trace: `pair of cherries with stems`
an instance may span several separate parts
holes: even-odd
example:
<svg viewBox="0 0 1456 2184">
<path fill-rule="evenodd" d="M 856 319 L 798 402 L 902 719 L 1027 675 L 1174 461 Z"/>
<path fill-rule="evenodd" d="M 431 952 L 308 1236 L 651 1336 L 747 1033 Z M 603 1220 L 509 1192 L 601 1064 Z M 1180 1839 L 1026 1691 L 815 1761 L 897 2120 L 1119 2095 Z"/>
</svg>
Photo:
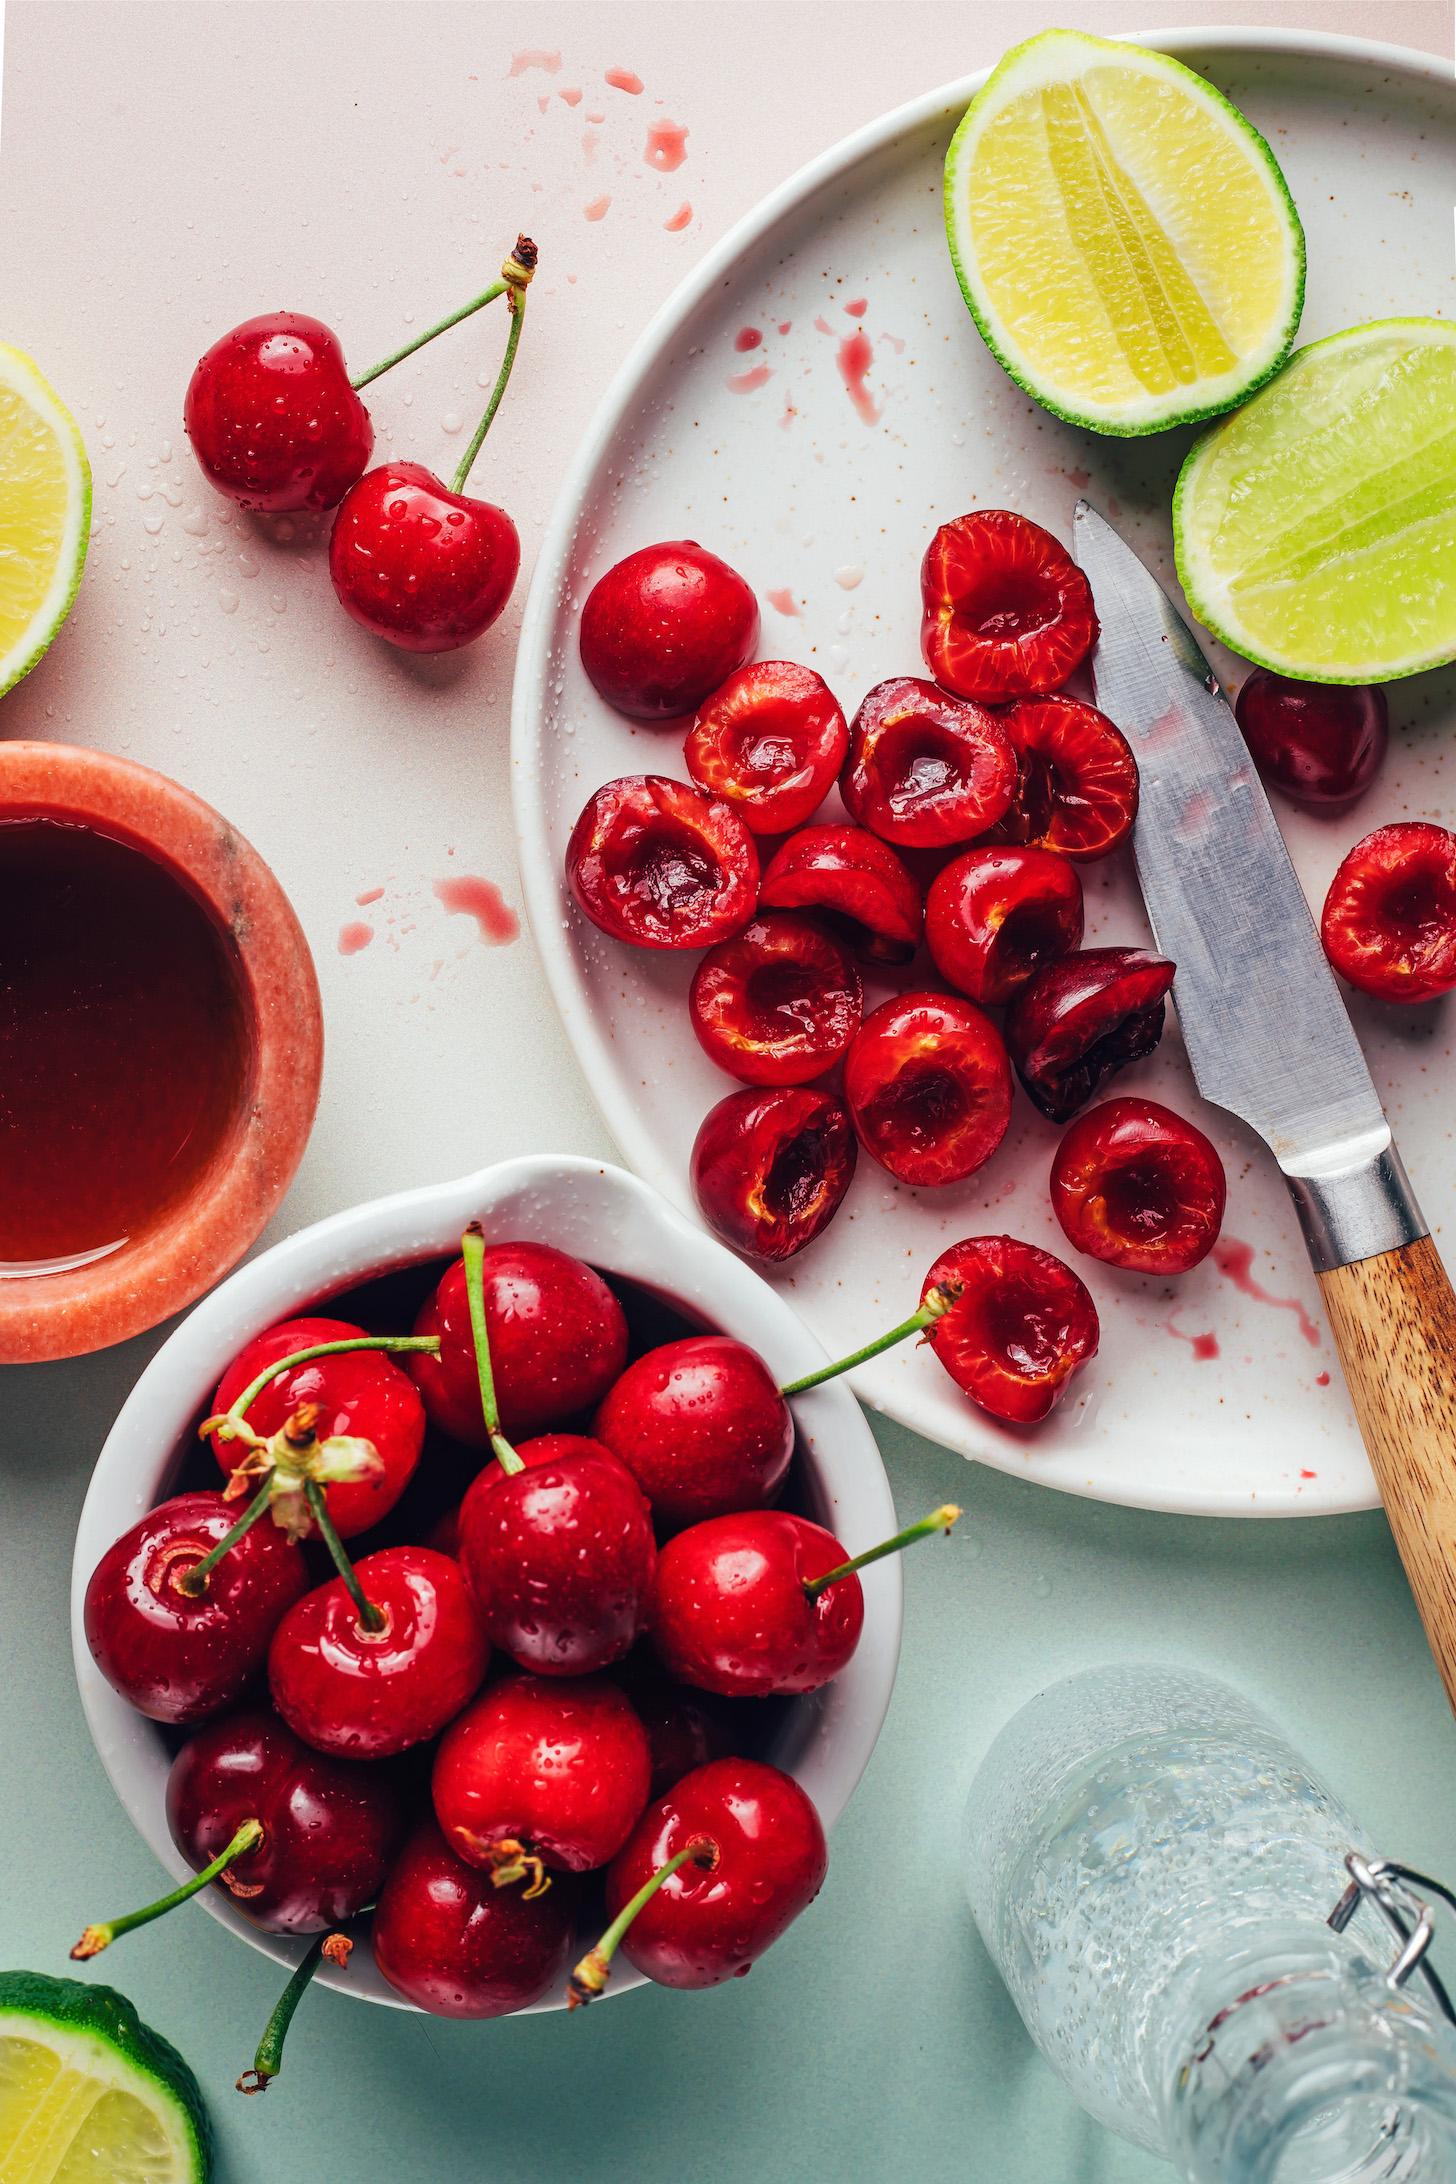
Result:
<svg viewBox="0 0 1456 2184">
<path fill-rule="evenodd" d="M 513 588 L 520 566 L 520 537 L 508 512 L 463 490 L 510 381 L 524 321 L 526 293 L 537 266 L 536 245 L 521 235 L 492 286 L 369 369 L 351 377 L 337 336 L 312 316 L 283 311 L 252 318 L 220 338 L 199 361 L 188 388 L 183 418 L 196 458 L 212 485 L 247 511 L 274 514 L 337 508 L 329 546 L 330 573 L 339 601 L 354 621 L 401 649 L 424 654 L 456 649 L 476 639 L 498 618 Z M 420 463 L 394 460 L 367 470 L 375 435 L 359 391 L 426 344 L 501 296 L 506 300 L 510 323 L 503 361 L 484 414 L 449 485 Z"/>
</svg>

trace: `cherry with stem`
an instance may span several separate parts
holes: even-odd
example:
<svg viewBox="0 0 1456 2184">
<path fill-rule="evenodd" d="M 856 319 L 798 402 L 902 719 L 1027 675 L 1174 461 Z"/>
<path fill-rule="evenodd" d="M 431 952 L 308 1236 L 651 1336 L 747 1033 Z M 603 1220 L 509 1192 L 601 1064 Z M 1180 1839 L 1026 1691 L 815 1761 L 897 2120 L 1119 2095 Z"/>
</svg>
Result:
<svg viewBox="0 0 1456 2184">
<path fill-rule="evenodd" d="M 254 2064 L 236 2080 L 237 2091 L 249 2095 L 265 2092 L 281 2070 L 285 2038 L 297 2009 L 323 1960 L 347 1970 L 354 1944 L 347 1936 L 339 1933 L 323 1933 L 314 1939 L 287 1983 L 269 2019 L 255 2053 Z"/>
<path fill-rule="evenodd" d="M 690 1862 L 703 1871 L 712 1871 L 718 1862 L 719 1852 L 711 1837 L 694 1837 L 654 1871 L 650 1877 L 625 1904 L 591 1950 L 579 1962 L 569 1977 L 567 1993 L 568 2011 L 586 2005 L 598 1998 L 605 1990 L 613 1958 L 636 1917 L 669 1878 Z"/>
<path fill-rule="evenodd" d="M 802 1583 L 806 1599 L 812 1603 L 826 1590 L 880 1560 L 900 1552 L 910 1545 L 939 1533 L 949 1534 L 964 1512 L 959 1505 L 945 1504 L 875 1546 L 847 1559 L 829 1571 Z"/>
<path fill-rule="evenodd" d="M 950 1281 L 938 1285 L 927 1294 L 916 1312 L 881 1336 L 846 1356 L 804 1375 L 780 1388 L 780 1393 L 786 1400 L 835 1378 L 917 1334 L 927 1331 L 951 1308 L 960 1295 L 960 1284 Z M 875 1553 L 892 1552 L 897 1542 L 890 1542 Z M 926 1521 L 930 1529 L 937 1529 L 934 1519 Z"/>
<path fill-rule="evenodd" d="M 87 1926 L 69 1953 L 73 1961 L 87 1961 L 100 1953 L 119 1937 L 149 1923 L 198 1894 L 214 1880 L 221 1878 L 233 1861 L 261 1843 L 264 1831 L 261 1821 L 250 1817 L 242 1823 L 224 1849 L 207 1865 L 152 1904 L 109 1921 Z"/>
<path fill-rule="evenodd" d="M 485 1238 L 480 1222 L 470 1222 L 462 1237 L 461 1246 L 467 1299 L 483 1413 L 489 1445 L 503 1472 L 510 1476 L 524 1469 L 522 1460 L 502 1432 L 490 1351 L 484 1287 Z"/>
</svg>

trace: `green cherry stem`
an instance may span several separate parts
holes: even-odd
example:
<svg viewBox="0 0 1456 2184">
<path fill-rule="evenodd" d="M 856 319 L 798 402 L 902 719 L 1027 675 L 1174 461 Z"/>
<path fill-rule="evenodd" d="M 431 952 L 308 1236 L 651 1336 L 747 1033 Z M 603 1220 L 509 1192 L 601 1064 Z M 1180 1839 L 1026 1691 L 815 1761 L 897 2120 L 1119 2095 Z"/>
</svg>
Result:
<svg viewBox="0 0 1456 2184">
<path fill-rule="evenodd" d="M 328 1513 L 324 1492 L 315 1479 L 305 1478 L 304 1490 L 312 1515 L 336 1568 L 358 1611 L 361 1626 L 367 1633 L 377 1633 L 384 1628 L 384 1617 L 380 1609 L 367 1598 L 348 1555 Z"/>
<path fill-rule="evenodd" d="M 451 490 L 458 494 L 462 492 L 499 407 L 511 375 L 525 317 L 526 291 L 536 269 L 538 253 L 535 244 L 527 237 L 519 236 L 513 253 L 502 266 L 502 280 L 508 290 L 509 330 L 501 366 L 485 412 L 452 480 Z"/>
<path fill-rule="evenodd" d="M 596 1944 L 579 1962 L 569 1978 L 567 1993 L 568 2010 L 583 2006 L 598 1998 L 605 1989 L 614 1955 L 634 1919 L 669 1877 L 690 1861 L 709 1871 L 718 1862 L 718 1848 L 709 1837 L 694 1837 L 655 1871 L 623 1907 Z"/>
<path fill-rule="evenodd" d="M 521 1458 L 502 1433 L 490 1351 L 484 1289 L 485 1239 L 480 1223 L 471 1222 L 464 1233 L 461 1245 L 468 1305 L 484 1421 L 490 1446 L 505 1474 L 512 1475 L 525 1468 Z"/>
<path fill-rule="evenodd" d="M 439 1355 L 440 1342 L 437 1336 L 387 1336 L 365 1335 L 305 1347 L 266 1366 L 243 1391 L 225 1413 L 205 1420 L 198 1432 L 203 1439 L 214 1432 L 224 1439 L 233 1438 L 237 1427 L 245 1422 L 246 1413 L 256 1399 L 273 1380 L 295 1367 L 322 1357 L 364 1351 L 382 1352 L 388 1354 L 416 1353 Z"/>
<path fill-rule="evenodd" d="M 958 1505 L 945 1504 L 918 1522 L 907 1527 L 882 1543 L 847 1560 L 821 1576 L 803 1583 L 803 1591 L 811 1602 L 817 1599 L 827 1588 L 883 1558 L 899 1552 L 911 1544 L 940 1532 L 948 1534 L 964 1512 Z"/>
<path fill-rule="evenodd" d="M 324 1958 L 346 1969 L 354 1944 L 343 1934 L 325 1933 L 316 1937 L 288 1981 L 268 2021 L 256 2051 L 253 2066 L 236 2080 L 236 2090 L 248 2095 L 264 2092 L 281 2071 L 284 2043 L 294 2015 Z"/>
<path fill-rule="evenodd" d="M 198 1598 L 205 1592 L 211 1574 L 221 1560 L 270 1507 L 275 1473 L 271 1467 L 263 1477 L 259 1489 L 243 1514 L 224 1536 L 200 1561 L 180 1574 L 176 1580 L 177 1588 L 187 1597 Z"/>
<path fill-rule="evenodd" d="M 781 1387 L 780 1395 L 789 1398 L 835 1378 L 931 1326 L 949 1310 L 962 1293 L 962 1284 L 952 1281 L 938 1285 L 928 1292 L 917 1311 L 886 1333 L 854 1352 Z"/>
<path fill-rule="evenodd" d="M 189 1900 L 222 1874 L 233 1861 L 255 1847 L 261 1841 L 264 1831 L 258 1819 L 244 1821 L 224 1850 L 206 1866 L 172 1891 L 144 1908 L 99 1925 L 88 1926 L 70 1952 L 72 1960 L 85 1961 L 97 1955 L 118 1937 L 150 1922 Z"/>
<path fill-rule="evenodd" d="M 464 305 L 419 334 L 367 370 L 350 378 L 350 384 L 355 391 L 360 390 L 443 333 L 508 292 L 509 284 L 503 277 Z"/>
</svg>

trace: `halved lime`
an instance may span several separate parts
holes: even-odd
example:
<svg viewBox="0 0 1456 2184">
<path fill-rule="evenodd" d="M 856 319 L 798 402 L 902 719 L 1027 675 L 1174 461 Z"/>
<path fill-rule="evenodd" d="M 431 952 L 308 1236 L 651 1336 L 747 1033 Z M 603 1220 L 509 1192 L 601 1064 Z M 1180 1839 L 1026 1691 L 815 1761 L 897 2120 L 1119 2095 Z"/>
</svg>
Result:
<svg viewBox="0 0 1456 2184">
<path fill-rule="evenodd" d="M 1304 290 L 1304 238 L 1289 192 L 1268 145 L 1243 115 L 1202 77 L 1165 55 L 1072 31 L 1052 29 L 1007 52 L 966 112 L 946 156 L 944 209 L 951 254 L 965 299 L 987 344 L 1011 377 L 1049 411 L 1101 433 L 1135 436 L 1216 414 L 1240 402 L 1278 366 L 1294 338 Z"/>
<path fill-rule="evenodd" d="M 80 581 L 88 543 L 91 506 L 91 476 L 81 436 L 75 422 L 27 354 L 0 342 L 0 696 L 27 673 L 45 652 L 68 613 Z"/>
<path fill-rule="evenodd" d="M 1381 321 L 1336 334 L 1302 349 L 1253 402 L 1200 437 L 1184 462 L 1174 495 L 1174 540 L 1179 577 L 1194 613 L 1232 650 L 1291 677 L 1329 683 L 1363 683 L 1403 677 L 1456 658 L 1456 325 L 1431 318 Z"/>
<path fill-rule="evenodd" d="M 0 2184 L 206 2184 L 212 2173 L 210 2131 L 197 2080 L 175 2048 L 143 2024 L 127 1999 L 109 1987 L 25 1972 L 0 1973 Z"/>
</svg>

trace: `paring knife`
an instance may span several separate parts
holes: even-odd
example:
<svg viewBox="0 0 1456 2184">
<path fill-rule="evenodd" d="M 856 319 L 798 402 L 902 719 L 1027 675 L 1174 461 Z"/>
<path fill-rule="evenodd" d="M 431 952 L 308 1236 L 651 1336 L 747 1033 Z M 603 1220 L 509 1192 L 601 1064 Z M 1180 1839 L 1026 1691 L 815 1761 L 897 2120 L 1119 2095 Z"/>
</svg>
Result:
<svg viewBox="0 0 1456 2184">
<path fill-rule="evenodd" d="M 1249 1125 L 1269 1145 L 1293 1197 L 1375 1476 L 1448 1698 L 1456 1710 L 1456 1298 L 1421 1215 L 1293 867 L 1237 724 L 1191 633 L 1159 583 L 1112 527 L 1084 500 L 1074 511 L 1074 553 L 1092 586 L 1102 629 L 1092 664 L 1097 703 L 1122 728 L 1140 764 L 1141 800 L 1133 838 L 1137 870 L 1157 947 L 1178 966 L 1172 996 L 1199 1091 Z"/>
</svg>

